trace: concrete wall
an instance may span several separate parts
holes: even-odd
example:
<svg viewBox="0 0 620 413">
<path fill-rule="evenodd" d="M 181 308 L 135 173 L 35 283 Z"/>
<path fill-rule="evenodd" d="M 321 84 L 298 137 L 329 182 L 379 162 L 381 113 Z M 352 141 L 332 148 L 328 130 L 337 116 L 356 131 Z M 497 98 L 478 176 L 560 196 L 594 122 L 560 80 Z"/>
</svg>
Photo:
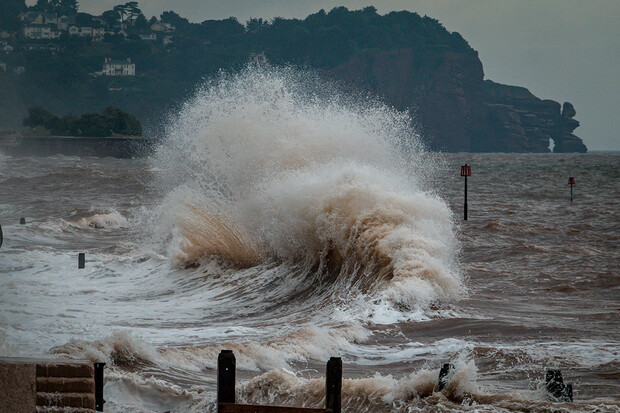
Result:
<svg viewBox="0 0 620 413">
<path fill-rule="evenodd" d="M 31 413 L 36 411 L 36 364 L 32 364 L 31 360 L 0 358 L 0 412 Z"/>
<path fill-rule="evenodd" d="M 0 413 L 8 412 L 23 413 L 54 411 L 62 411 L 70 408 L 83 412 L 95 411 L 95 396 L 94 367 L 91 361 L 71 360 L 37 359 L 15 358 L 0 358 Z"/>
</svg>

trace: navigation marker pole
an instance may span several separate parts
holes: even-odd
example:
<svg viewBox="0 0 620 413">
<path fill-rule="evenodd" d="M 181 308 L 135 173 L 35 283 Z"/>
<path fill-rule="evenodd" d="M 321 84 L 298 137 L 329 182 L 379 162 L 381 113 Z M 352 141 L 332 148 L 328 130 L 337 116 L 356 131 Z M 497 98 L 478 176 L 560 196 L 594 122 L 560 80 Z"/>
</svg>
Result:
<svg viewBox="0 0 620 413">
<path fill-rule="evenodd" d="M 467 220 L 468 209 L 467 198 L 467 177 L 472 175 L 471 174 L 471 167 L 466 164 L 463 166 L 461 166 L 461 176 L 465 177 L 464 186 L 464 220 Z"/>
<path fill-rule="evenodd" d="M 573 185 L 575 185 L 575 178 L 573 177 L 569 177 L 568 182 L 568 183 L 570 186 L 570 196 L 571 204 L 573 201 Z"/>
</svg>

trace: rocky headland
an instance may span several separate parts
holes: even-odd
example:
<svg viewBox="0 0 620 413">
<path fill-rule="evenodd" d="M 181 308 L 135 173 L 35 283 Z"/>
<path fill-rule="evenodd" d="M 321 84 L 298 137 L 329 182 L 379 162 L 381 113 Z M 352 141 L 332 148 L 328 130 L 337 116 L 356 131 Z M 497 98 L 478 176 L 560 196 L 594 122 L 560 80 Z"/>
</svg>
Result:
<svg viewBox="0 0 620 413">
<path fill-rule="evenodd" d="M 41 19 L 39 2 L 29 8 L 23 0 L 11 0 L 17 7 L 10 8 L 0 5 L 0 16 L 12 14 L 12 23 L 5 28 L 4 50 L 9 50 L 0 65 L 0 130 L 20 128 L 29 108 L 36 106 L 53 108 L 61 117 L 99 111 L 108 106 L 118 107 L 134 115 L 147 126 L 149 135 L 157 135 L 168 114 L 176 108 L 206 79 L 222 70 L 235 71 L 250 63 L 295 66 L 314 69 L 352 89 L 377 95 L 398 109 L 410 111 L 429 149 L 456 152 L 550 152 L 586 152 L 586 146 L 573 132 L 579 125 L 573 105 L 538 98 L 523 87 L 503 85 L 486 79 L 478 54 L 459 33 L 449 31 L 436 19 L 405 11 L 380 14 L 371 6 L 358 11 L 337 7 L 329 11 L 321 10 L 302 19 L 251 19 L 244 24 L 233 18 L 194 23 L 171 11 L 152 18 L 147 25 L 145 17 L 124 24 L 113 11 L 101 16 L 76 13 L 76 26 L 101 25 L 106 34 L 92 39 L 66 34 L 56 39 L 38 39 L 27 29 Z M 111 73 L 104 64 L 112 57 L 134 64 L 132 72 Z"/>
<path fill-rule="evenodd" d="M 361 86 L 379 95 L 400 110 L 410 110 L 415 120 L 422 126 L 423 138 L 432 149 L 453 152 L 549 152 L 552 145 L 554 152 L 586 152 L 587 148 L 581 139 L 572 133 L 580 124 L 574 118 L 576 112 L 572 104 L 540 99 L 523 87 L 505 85 L 484 79 L 483 66 L 476 53 L 448 51 L 430 53 L 418 52 L 412 49 L 399 49 L 358 55 L 332 70 L 330 74 L 350 85 Z"/>
</svg>

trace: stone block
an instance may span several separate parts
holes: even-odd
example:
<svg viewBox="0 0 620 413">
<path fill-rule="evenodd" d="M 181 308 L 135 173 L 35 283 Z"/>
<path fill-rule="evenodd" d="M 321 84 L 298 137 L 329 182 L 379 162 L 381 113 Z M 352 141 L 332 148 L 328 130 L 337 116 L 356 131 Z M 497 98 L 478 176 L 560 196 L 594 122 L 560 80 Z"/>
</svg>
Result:
<svg viewBox="0 0 620 413">
<path fill-rule="evenodd" d="M 54 377 L 37 377 L 37 392 L 50 393 L 60 392 L 63 393 L 95 393 L 95 388 L 94 379 L 90 378 L 82 378 L 80 377 L 76 378 Z"/>
<path fill-rule="evenodd" d="M 32 363 L 25 359 L 15 358 L 0 358 L 0 412 L 23 413 L 31 413 L 36 411 L 36 366 Z"/>
<path fill-rule="evenodd" d="M 67 378 L 76 377 L 94 377 L 94 367 L 92 363 L 88 362 L 77 362 L 73 360 L 68 361 L 66 360 L 49 360 L 51 361 L 39 362 L 37 364 L 37 377 L 63 377 Z"/>
<path fill-rule="evenodd" d="M 94 394 L 76 393 L 37 393 L 37 401 L 36 399 L 37 406 L 45 406 L 50 407 L 54 406 L 68 408 L 85 408 L 95 410 L 95 399 Z"/>
</svg>

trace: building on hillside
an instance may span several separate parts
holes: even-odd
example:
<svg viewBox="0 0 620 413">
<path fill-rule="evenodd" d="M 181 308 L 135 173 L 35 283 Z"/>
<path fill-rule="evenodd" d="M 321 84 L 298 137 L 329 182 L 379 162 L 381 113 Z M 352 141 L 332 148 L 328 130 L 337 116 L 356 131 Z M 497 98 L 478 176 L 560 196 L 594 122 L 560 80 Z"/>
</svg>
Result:
<svg viewBox="0 0 620 413">
<path fill-rule="evenodd" d="M 7 70 L 7 64 L 1 61 L 0 62 L 0 71 L 6 72 Z"/>
<path fill-rule="evenodd" d="M 104 37 L 106 33 L 105 27 L 93 27 L 92 32 L 92 36 L 94 40 L 103 40 Z"/>
<path fill-rule="evenodd" d="M 150 33 L 146 34 L 142 34 L 138 36 L 144 41 L 149 42 L 156 42 L 157 38 L 157 34 L 155 33 Z"/>
<path fill-rule="evenodd" d="M 168 23 L 164 23 L 158 21 L 151 25 L 151 30 L 157 32 L 164 32 L 169 33 L 174 31 L 175 27 Z"/>
<path fill-rule="evenodd" d="M 136 67 L 135 63 L 131 63 L 131 59 L 121 60 L 114 60 L 110 58 L 106 58 L 103 67 L 103 75 L 108 76 L 135 76 L 135 71 Z"/>
<path fill-rule="evenodd" d="M 8 45 L 2 46 L 2 51 L 8 54 L 13 52 L 14 48 L 13 46 L 6 44 Z"/>
<path fill-rule="evenodd" d="M 55 29 L 53 25 L 49 24 L 33 24 L 24 26 L 24 37 L 31 39 L 56 39 L 61 36 L 61 32 Z"/>
<path fill-rule="evenodd" d="M 165 35 L 162 40 L 162 43 L 164 47 L 166 47 L 170 46 L 174 43 L 173 40 L 173 36 L 171 35 Z"/>
<path fill-rule="evenodd" d="M 17 66 L 19 67 L 15 67 L 13 70 L 14 73 L 19 75 L 25 73 L 26 70 L 24 66 Z"/>
<path fill-rule="evenodd" d="M 258 65 L 263 65 L 267 64 L 267 60 L 266 55 L 262 52 L 257 54 L 255 53 L 251 53 L 249 57 L 252 61 L 254 63 Z"/>
<path fill-rule="evenodd" d="M 68 31 L 71 36 L 86 37 L 93 37 L 93 28 L 89 26 L 77 26 L 73 25 L 68 28 Z"/>
<path fill-rule="evenodd" d="M 21 21 L 29 25 L 43 25 L 52 24 L 56 26 L 58 23 L 57 13 L 32 12 L 20 13 L 19 17 Z"/>
<path fill-rule="evenodd" d="M 69 16 L 63 15 L 57 19 L 57 28 L 62 31 L 66 31 L 68 30 L 70 26 L 75 25 L 75 16 Z"/>
<path fill-rule="evenodd" d="M 54 54 L 59 51 L 60 51 L 60 47 L 57 45 L 53 43 L 42 44 L 40 43 L 30 43 L 24 45 L 24 49 L 30 51 L 46 51 L 50 52 Z"/>
</svg>

